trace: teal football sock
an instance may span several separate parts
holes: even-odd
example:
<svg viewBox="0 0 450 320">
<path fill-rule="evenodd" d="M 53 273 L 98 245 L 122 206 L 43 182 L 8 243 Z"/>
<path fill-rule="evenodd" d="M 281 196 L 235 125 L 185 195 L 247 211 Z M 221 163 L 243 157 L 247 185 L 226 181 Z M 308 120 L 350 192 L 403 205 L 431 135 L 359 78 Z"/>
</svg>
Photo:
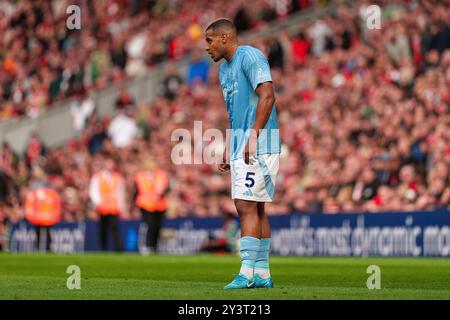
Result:
<svg viewBox="0 0 450 320">
<path fill-rule="evenodd" d="M 270 277 L 269 262 L 269 258 L 270 246 L 271 238 L 264 238 L 260 240 L 260 245 L 257 254 L 255 265 L 255 269 L 254 273 L 259 275 L 260 276 L 265 279 L 269 277 Z"/>
<path fill-rule="evenodd" d="M 260 239 L 248 236 L 240 238 L 240 249 L 241 259 L 242 263 L 240 273 L 244 275 L 250 280 L 253 276 L 253 271 L 255 266 L 257 255 L 260 245 Z"/>
</svg>

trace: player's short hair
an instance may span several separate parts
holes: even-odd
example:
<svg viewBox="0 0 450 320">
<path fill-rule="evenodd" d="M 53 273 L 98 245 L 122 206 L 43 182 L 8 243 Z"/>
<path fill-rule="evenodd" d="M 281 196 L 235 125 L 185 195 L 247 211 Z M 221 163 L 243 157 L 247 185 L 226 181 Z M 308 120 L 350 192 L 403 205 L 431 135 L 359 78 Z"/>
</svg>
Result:
<svg viewBox="0 0 450 320">
<path fill-rule="evenodd" d="M 211 30 L 216 31 L 220 31 L 229 32 L 233 34 L 236 34 L 237 32 L 236 28 L 233 22 L 227 19 L 223 18 L 221 18 L 211 23 L 206 29 L 206 31 Z"/>
</svg>

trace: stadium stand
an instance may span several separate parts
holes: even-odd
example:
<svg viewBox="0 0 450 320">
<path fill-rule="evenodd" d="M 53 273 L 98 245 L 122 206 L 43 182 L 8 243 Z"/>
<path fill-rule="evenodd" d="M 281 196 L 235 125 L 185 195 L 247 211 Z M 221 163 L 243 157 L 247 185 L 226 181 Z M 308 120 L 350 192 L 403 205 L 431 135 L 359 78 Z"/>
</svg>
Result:
<svg viewBox="0 0 450 320">
<path fill-rule="evenodd" d="M 353 7 L 341 6 L 335 13 L 318 20 L 281 30 L 275 35 L 250 37 L 251 44 L 259 48 L 267 55 L 272 66 L 283 146 L 277 192 L 274 203 L 266 208 L 271 215 L 292 213 L 321 212 L 331 214 L 341 212 L 431 211 L 449 208 L 450 198 L 450 28 L 448 20 L 450 9 L 438 1 L 402 1 L 402 6 L 391 5 L 383 9 L 383 31 L 369 30 L 364 26 L 365 1 L 356 1 Z M 76 106 L 83 120 L 77 137 L 60 148 L 47 148 L 36 135 L 27 146 L 26 156 L 18 155 L 5 145 L 2 149 L 0 183 L 1 216 L 15 223 L 23 218 L 22 203 L 27 186 L 35 179 L 48 179 L 58 190 L 63 200 L 63 220 L 68 222 L 95 217 L 88 200 L 88 182 L 106 153 L 120 159 L 120 170 L 127 178 L 127 197 L 131 198 L 132 176 L 144 161 L 152 161 L 171 172 L 170 216 L 210 216 L 234 210 L 229 194 L 230 178 L 219 174 L 212 165 L 174 165 L 169 161 L 172 147 L 171 134 L 176 128 L 187 128 L 193 135 L 193 121 L 202 119 L 204 128 L 225 128 L 227 118 L 217 80 L 217 67 L 211 67 L 207 82 L 198 81 L 188 84 L 178 70 L 169 70 L 160 96 L 153 102 L 135 101 L 125 88 L 117 94 L 117 113 L 112 117 L 98 117 L 94 110 L 84 116 L 82 105 L 89 105 L 89 98 L 80 97 L 80 106 Z M 120 145 L 114 144 L 114 131 L 109 129 L 114 121 L 123 121 L 139 128 L 139 133 Z M 116 75 L 130 76 L 119 67 L 101 69 L 94 89 L 108 85 Z M 158 63 L 158 46 L 150 46 L 141 56 L 152 59 L 136 63 Z M 148 25 L 150 17 L 137 15 L 133 31 Z M 155 5 L 167 21 L 177 21 L 171 10 L 161 8 Z M 178 34 L 183 49 L 183 33 L 177 33 L 176 22 L 168 23 L 168 33 Z M 43 81 L 33 81 L 32 75 L 28 83 L 31 88 L 42 85 Z M 215 14 L 211 14 L 198 23 L 200 30 Z M 111 44 L 106 40 L 96 50 L 107 50 Z M 167 51 L 163 59 L 177 59 L 176 54 Z M 138 212 L 131 212 L 124 219 L 139 218 Z M 35 89 L 35 102 L 45 90 Z M 3 58 L 3 68 L 13 65 Z M 118 6 L 117 13 L 132 15 L 134 11 L 123 13 Z M 157 20 L 156 28 L 167 24 Z M 121 28 L 117 25 L 104 23 L 111 28 Z M 98 52 L 98 58 L 101 64 L 103 52 Z M 176 83 L 178 89 L 172 90 L 171 83 Z M 152 35 L 151 28 L 146 28 L 147 35 Z M 1 102 L 3 111 L 9 103 Z M 185 17 L 189 26 L 192 17 Z"/>
<path fill-rule="evenodd" d="M 0 10 L 0 45 L 1 49 L 0 80 L 0 121 L 24 115 L 35 118 L 54 102 L 87 90 L 94 90 L 106 87 L 125 78 L 134 76 L 146 70 L 145 66 L 151 66 L 166 60 L 175 61 L 189 53 L 196 43 L 203 39 L 201 26 L 221 15 L 235 17 L 235 21 L 241 31 L 259 27 L 270 21 L 282 18 L 304 6 L 308 6 L 309 1 L 288 1 L 282 6 L 262 0 L 252 1 L 252 11 L 246 4 L 239 1 L 146 1 L 140 0 L 80 1 L 55 0 L 51 1 L 3 1 Z M 66 8 L 70 5 L 78 5 L 82 8 L 81 12 L 82 30 L 69 30 L 66 26 Z"/>
</svg>

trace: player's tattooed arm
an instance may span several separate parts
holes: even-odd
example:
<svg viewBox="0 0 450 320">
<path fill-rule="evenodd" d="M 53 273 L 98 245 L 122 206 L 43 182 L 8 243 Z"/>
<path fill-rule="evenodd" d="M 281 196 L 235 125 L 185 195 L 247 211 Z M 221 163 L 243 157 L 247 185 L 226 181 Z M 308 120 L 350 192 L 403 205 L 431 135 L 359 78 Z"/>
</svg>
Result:
<svg viewBox="0 0 450 320">
<path fill-rule="evenodd" d="M 255 122 L 254 123 L 254 129 L 258 137 L 259 136 L 260 130 L 264 129 L 272 111 L 273 106 L 275 102 L 275 98 L 273 86 L 272 82 L 265 82 L 258 85 L 256 89 L 256 93 L 259 97 L 257 106 Z"/>
<path fill-rule="evenodd" d="M 221 172 L 225 172 L 229 170 L 230 170 L 230 151 L 229 147 L 230 139 L 229 134 L 226 134 L 225 149 L 224 147 L 223 156 L 222 162 L 218 164 L 218 170 Z"/>
<path fill-rule="evenodd" d="M 256 111 L 256 116 L 254 124 L 253 130 L 250 135 L 248 143 L 244 149 L 244 153 L 243 155 L 245 163 L 249 164 L 253 164 L 256 155 L 257 139 L 260 133 L 260 130 L 264 129 L 272 111 L 273 106 L 275 102 L 275 97 L 272 82 L 265 82 L 258 85 L 256 89 L 256 93 L 259 97 Z"/>
</svg>

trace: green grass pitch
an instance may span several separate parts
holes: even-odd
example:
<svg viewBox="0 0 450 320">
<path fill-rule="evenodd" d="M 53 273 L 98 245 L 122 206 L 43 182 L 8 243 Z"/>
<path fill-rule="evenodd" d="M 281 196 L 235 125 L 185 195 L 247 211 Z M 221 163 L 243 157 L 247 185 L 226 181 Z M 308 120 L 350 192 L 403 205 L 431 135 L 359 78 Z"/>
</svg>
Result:
<svg viewBox="0 0 450 320">
<path fill-rule="evenodd" d="M 378 258 L 298 257 L 271 257 L 271 271 L 276 288 L 268 289 L 223 290 L 223 286 L 231 280 L 233 274 L 238 272 L 240 265 L 240 258 L 236 255 L 205 255 L 177 256 L 161 255 L 143 256 L 128 254 L 42 255 L 7 254 L 0 254 L 0 299 L 163 299 L 180 300 L 199 299 L 203 300 L 238 299 L 364 299 L 450 299 L 450 259 Z M 381 290 L 368 290 L 365 283 L 370 275 L 365 271 L 369 265 L 378 265 L 381 269 Z M 66 283 L 69 276 L 66 272 L 68 265 L 78 265 L 81 270 L 81 290 L 67 290 Z"/>
</svg>

